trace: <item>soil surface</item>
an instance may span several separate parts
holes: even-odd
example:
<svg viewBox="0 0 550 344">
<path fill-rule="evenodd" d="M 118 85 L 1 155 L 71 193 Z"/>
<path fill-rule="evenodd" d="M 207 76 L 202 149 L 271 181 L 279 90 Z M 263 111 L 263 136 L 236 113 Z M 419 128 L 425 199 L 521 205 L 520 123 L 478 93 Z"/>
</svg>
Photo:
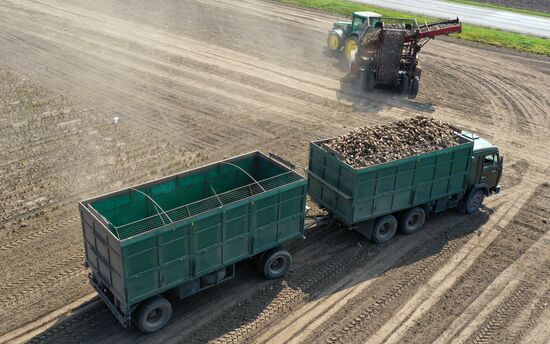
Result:
<svg viewBox="0 0 550 344">
<path fill-rule="evenodd" d="M 303 342 L 547 342 L 549 251 L 550 173 L 550 60 L 439 41 L 428 43 L 421 52 L 422 84 L 415 102 L 394 92 L 381 90 L 362 96 L 345 76 L 346 64 L 325 51 L 326 33 L 335 17 L 256 0 L 236 1 L 223 0 L 161 1 L 8 0 L 0 3 L 0 205 L 0 329 L 0 342 L 102 343 Z M 340 136 L 353 128 L 386 123 L 418 114 L 428 115 L 479 134 L 497 145 L 506 159 L 501 193 L 486 199 L 482 212 L 469 216 L 450 211 L 433 216 L 421 232 L 409 236 L 399 235 L 384 245 L 374 245 L 355 232 L 333 225 L 307 230 L 305 239 L 287 245 L 294 258 L 293 270 L 282 280 L 264 281 L 248 262 L 239 265 L 236 278 L 222 286 L 174 303 L 174 316 L 165 330 L 144 337 L 133 328 L 124 329 L 101 302 L 93 302 L 87 308 L 35 332 L 26 329 L 32 323 L 43 325 L 48 314 L 92 293 L 83 264 L 82 236 L 77 206 L 79 200 L 253 150 L 272 151 L 305 167 L 308 141 Z"/>
<path fill-rule="evenodd" d="M 476 2 L 505 6 L 521 9 L 524 9 L 536 11 L 550 13 L 550 2 L 546 0 L 476 0 Z"/>
</svg>

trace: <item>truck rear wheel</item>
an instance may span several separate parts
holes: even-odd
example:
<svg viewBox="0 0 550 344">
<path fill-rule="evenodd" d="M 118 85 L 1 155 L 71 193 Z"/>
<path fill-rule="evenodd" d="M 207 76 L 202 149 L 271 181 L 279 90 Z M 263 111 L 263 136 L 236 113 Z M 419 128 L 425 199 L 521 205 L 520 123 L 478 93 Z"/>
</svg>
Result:
<svg viewBox="0 0 550 344">
<path fill-rule="evenodd" d="M 372 236 L 372 240 L 376 243 L 382 243 L 390 240 L 395 235 L 397 228 L 397 222 L 396 218 L 392 215 L 387 215 L 377 219 L 375 223 Z"/>
<path fill-rule="evenodd" d="M 484 190 L 478 189 L 476 190 L 472 190 L 468 196 L 467 200 L 466 201 L 464 209 L 466 213 L 471 214 L 472 214 L 478 211 L 481 207 L 482 206 L 485 195 L 483 191 Z"/>
<path fill-rule="evenodd" d="M 405 234 L 411 234 L 416 232 L 422 228 L 425 222 L 426 215 L 425 210 L 421 207 L 415 207 L 408 210 L 401 216 L 399 226 L 401 231 Z"/>
<path fill-rule="evenodd" d="M 137 309 L 134 320 L 135 324 L 140 331 L 144 333 L 151 333 L 157 331 L 165 326 L 171 318 L 172 312 L 172 308 L 170 302 L 163 297 L 159 295 L 143 302 Z"/>
<path fill-rule="evenodd" d="M 290 253 L 286 250 L 281 248 L 275 248 L 265 253 L 262 258 L 261 271 L 267 279 L 276 279 L 284 276 L 289 270 L 292 263 L 292 257 Z"/>
</svg>

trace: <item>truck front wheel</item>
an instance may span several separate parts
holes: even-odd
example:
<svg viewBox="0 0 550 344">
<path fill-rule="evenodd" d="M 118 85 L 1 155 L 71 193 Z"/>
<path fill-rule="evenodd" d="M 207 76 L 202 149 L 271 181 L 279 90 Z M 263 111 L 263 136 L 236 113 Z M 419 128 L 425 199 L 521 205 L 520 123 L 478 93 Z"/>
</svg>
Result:
<svg viewBox="0 0 550 344">
<path fill-rule="evenodd" d="M 483 191 L 484 190 L 478 189 L 477 190 L 473 190 L 469 195 L 466 201 L 465 208 L 464 208 L 467 214 L 472 214 L 478 211 L 481 207 L 482 206 L 485 195 Z"/>
<path fill-rule="evenodd" d="M 425 210 L 421 207 L 415 207 L 406 211 L 401 217 L 399 226 L 401 231 L 405 234 L 411 234 L 420 230 L 423 226 L 425 222 L 426 215 Z"/>
<path fill-rule="evenodd" d="M 289 270 L 292 263 L 292 256 L 288 251 L 281 248 L 276 248 L 265 253 L 262 258 L 261 271 L 267 279 L 276 279 L 284 276 Z"/>
<path fill-rule="evenodd" d="M 382 243 L 390 240 L 395 235 L 397 228 L 397 222 L 396 218 L 392 215 L 387 215 L 377 219 L 375 223 L 373 231 L 372 240 L 376 243 Z"/>
<path fill-rule="evenodd" d="M 171 318 L 172 312 L 172 308 L 170 302 L 163 297 L 159 295 L 143 302 L 139 307 L 136 312 L 134 319 L 135 324 L 140 331 L 144 333 L 151 333 L 157 331 L 165 326 Z"/>
</svg>

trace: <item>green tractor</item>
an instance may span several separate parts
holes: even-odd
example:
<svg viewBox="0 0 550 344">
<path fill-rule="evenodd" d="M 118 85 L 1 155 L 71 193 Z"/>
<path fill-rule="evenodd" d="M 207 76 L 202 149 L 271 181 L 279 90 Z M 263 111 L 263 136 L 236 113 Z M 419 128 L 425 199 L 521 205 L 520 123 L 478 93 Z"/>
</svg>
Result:
<svg viewBox="0 0 550 344">
<path fill-rule="evenodd" d="M 353 12 L 351 22 L 341 22 L 339 21 L 334 24 L 328 35 L 327 42 L 328 47 L 331 52 L 338 53 L 343 50 L 345 57 L 349 60 L 351 60 L 352 52 L 357 49 L 359 42 L 358 32 L 363 25 L 370 26 L 374 26 L 382 16 L 380 14 L 373 12 Z"/>
</svg>

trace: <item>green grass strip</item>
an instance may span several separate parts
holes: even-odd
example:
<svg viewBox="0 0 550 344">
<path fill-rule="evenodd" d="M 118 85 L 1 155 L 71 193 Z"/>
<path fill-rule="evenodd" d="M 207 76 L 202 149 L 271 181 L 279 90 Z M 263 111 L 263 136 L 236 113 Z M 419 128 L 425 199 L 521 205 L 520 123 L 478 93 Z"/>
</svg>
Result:
<svg viewBox="0 0 550 344">
<path fill-rule="evenodd" d="M 460 39 L 506 48 L 513 49 L 518 51 L 550 56 L 550 39 L 522 34 L 508 31 L 468 24 L 463 24 L 463 28 L 462 33 L 450 35 Z M 402 12 L 343 0 L 277 0 L 282 3 L 295 6 L 315 9 L 337 14 L 349 15 L 353 12 L 360 11 L 373 11 L 387 17 L 416 18 L 419 23 L 436 21 L 436 18 L 424 16 L 406 12 Z M 331 28 L 327 27 L 327 31 Z"/>
<path fill-rule="evenodd" d="M 543 12 L 517 8 L 511 7 L 492 4 L 475 1 L 469 0 L 448 0 L 446 1 L 459 3 L 463 4 L 489 8 L 500 10 L 504 10 L 506 11 L 529 15 L 545 17 L 550 17 L 550 13 Z"/>
</svg>

